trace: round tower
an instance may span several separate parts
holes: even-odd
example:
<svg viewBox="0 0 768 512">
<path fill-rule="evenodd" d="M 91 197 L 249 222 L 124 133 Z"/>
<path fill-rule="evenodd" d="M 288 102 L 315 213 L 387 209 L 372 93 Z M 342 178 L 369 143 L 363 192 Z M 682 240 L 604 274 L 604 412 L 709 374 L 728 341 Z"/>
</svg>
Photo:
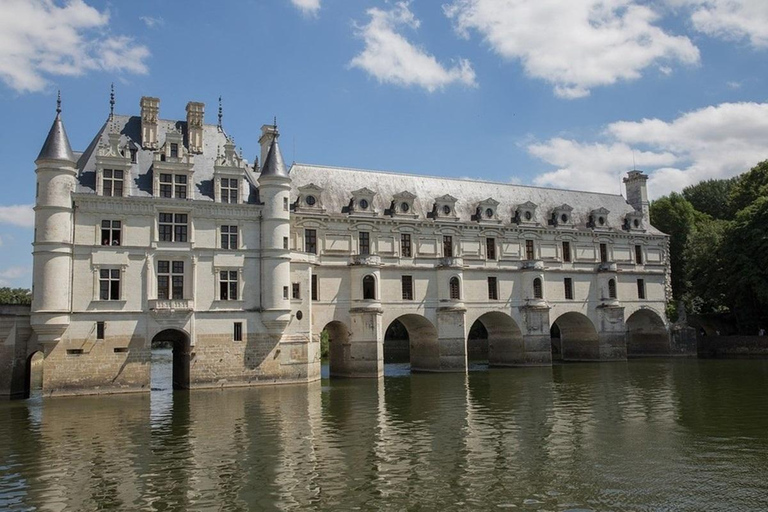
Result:
<svg viewBox="0 0 768 512">
<path fill-rule="evenodd" d="M 276 125 L 266 126 L 261 128 L 263 133 L 261 140 L 265 144 L 265 138 L 269 138 L 268 148 L 258 180 L 260 201 L 263 203 L 261 229 L 262 271 L 261 282 L 261 305 L 263 322 L 269 331 L 276 334 L 284 331 L 290 320 L 291 311 L 290 302 L 291 285 L 290 278 L 290 253 L 288 241 L 290 234 L 290 197 L 291 181 L 277 142 L 279 135 Z"/>
<path fill-rule="evenodd" d="M 70 323 L 73 232 L 73 205 L 71 195 L 75 188 L 77 171 L 75 159 L 61 117 L 61 102 L 60 95 L 57 101 L 56 117 L 36 161 L 37 186 L 35 210 L 35 235 L 33 245 L 33 294 L 31 323 L 41 343 L 59 340 Z"/>
</svg>

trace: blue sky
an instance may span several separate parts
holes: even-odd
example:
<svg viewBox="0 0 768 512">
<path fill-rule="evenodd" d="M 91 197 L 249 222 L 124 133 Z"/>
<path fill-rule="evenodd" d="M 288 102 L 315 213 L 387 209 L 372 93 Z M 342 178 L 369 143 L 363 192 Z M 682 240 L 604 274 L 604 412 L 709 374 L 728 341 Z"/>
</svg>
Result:
<svg viewBox="0 0 768 512">
<path fill-rule="evenodd" d="M 761 0 L 416 0 L 405 2 L 377 0 L 130 1 L 0 0 L 0 171 L 5 185 L 0 190 L 0 286 L 30 286 L 34 161 L 54 116 L 56 89 L 62 91 L 65 124 L 74 149 L 83 150 L 109 114 L 109 84 L 115 82 L 118 114 L 138 114 L 141 95 L 160 96 L 162 118 L 182 118 L 188 100 L 206 102 L 206 122 L 216 123 L 217 97 L 223 96 L 225 127 L 249 160 L 258 153 L 259 127 L 277 115 L 285 160 L 619 193 L 621 176 L 634 165 L 650 174 L 650 193 L 655 197 L 704 179 L 736 175 L 768 157 L 768 65 L 768 2 Z"/>
</svg>

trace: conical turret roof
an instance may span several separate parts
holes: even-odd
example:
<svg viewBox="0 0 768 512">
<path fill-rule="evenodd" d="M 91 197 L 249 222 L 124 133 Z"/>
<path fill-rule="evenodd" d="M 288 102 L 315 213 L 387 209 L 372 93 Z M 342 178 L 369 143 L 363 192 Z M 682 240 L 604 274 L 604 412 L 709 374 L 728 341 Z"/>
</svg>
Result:
<svg viewBox="0 0 768 512">
<path fill-rule="evenodd" d="M 288 177 L 288 171 L 286 167 L 277 141 L 277 136 L 272 141 L 261 170 L 261 176 L 273 176 Z"/>
<path fill-rule="evenodd" d="M 75 163 L 75 158 L 68 139 L 61 117 L 60 108 L 58 108 L 56 116 L 43 146 L 36 160 L 45 159 L 50 159 L 63 160 Z"/>
</svg>

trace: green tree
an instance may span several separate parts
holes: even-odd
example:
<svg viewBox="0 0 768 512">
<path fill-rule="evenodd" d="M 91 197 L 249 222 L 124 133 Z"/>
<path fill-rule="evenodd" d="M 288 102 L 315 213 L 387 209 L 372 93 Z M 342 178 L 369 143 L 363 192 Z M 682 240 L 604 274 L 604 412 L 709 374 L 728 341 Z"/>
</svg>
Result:
<svg viewBox="0 0 768 512">
<path fill-rule="evenodd" d="M 689 287 L 685 301 L 689 311 L 695 313 L 723 312 L 729 310 L 726 298 L 727 286 L 725 262 L 727 262 L 727 256 L 724 252 L 724 239 L 731 223 L 729 221 L 712 219 L 708 216 L 697 220 L 689 234 L 684 251 L 684 258 L 686 262 L 686 276 Z"/>
<path fill-rule="evenodd" d="M 665 196 L 651 203 L 650 210 L 651 224 L 666 234 L 670 235 L 670 254 L 671 276 L 673 297 L 676 301 L 683 298 L 688 289 L 685 248 L 689 235 L 697 218 L 702 215 L 695 210 L 691 203 L 678 193 L 672 193 L 668 196 Z"/>
<path fill-rule="evenodd" d="M 768 196 L 768 159 L 758 164 L 749 171 L 741 175 L 736 182 L 733 187 L 729 198 L 730 208 L 734 215 L 741 210 L 748 207 L 760 197 Z"/>
<path fill-rule="evenodd" d="M 2 287 L 0 290 L 0 304 L 11 305 L 27 305 L 31 304 L 31 291 L 23 288 L 16 288 Z"/>
<path fill-rule="evenodd" d="M 699 212 L 704 213 L 715 219 L 732 219 L 735 212 L 732 211 L 729 203 L 729 198 L 738 178 L 732 178 L 728 179 L 710 179 L 684 188 L 682 192 L 683 197 Z"/>
</svg>

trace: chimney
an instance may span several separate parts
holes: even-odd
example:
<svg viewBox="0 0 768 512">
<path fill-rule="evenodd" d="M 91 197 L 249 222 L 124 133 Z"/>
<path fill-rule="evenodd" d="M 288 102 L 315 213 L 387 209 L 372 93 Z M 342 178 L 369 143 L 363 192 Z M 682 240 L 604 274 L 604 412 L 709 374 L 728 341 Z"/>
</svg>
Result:
<svg viewBox="0 0 768 512">
<path fill-rule="evenodd" d="M 263 164 L 264 163 L 271 144 L 273 139 L 279 138 L 279 132 L 276 125 L 266 125 L 266 124 L 261 127 L 262 134 L 258 141 L 261 147 L 261 151 L 259 161 Z"/>
<path fill-rule="evenodd" d="M 623 180 L 626 188 L 627 202 L 637 210 L 635 211 L 642 212 L 644 222 L 650 223 L 649 210 L 649 203 L 646 183 L 648 179 L 647 175 L 637 170 L 633 170 L 628 172 L 627 176 Z"/>
<path fill-rule="evenodd" d="M 189 102 L 186 107 L 187 121 L 188 148 L 191 153 L 198 154 L 203 153 L 203 131 L 204 109 L 204 103 L 198 102 Z"/>
<path fill-rule="evenodd" d="M 142 97 L 140 101 L 141 113 L 141 143 L 144 149 L 149 149 L 156 150 L 158 147 L 158 133 L 159 98 L 151 97 Z"/>
</svg>

